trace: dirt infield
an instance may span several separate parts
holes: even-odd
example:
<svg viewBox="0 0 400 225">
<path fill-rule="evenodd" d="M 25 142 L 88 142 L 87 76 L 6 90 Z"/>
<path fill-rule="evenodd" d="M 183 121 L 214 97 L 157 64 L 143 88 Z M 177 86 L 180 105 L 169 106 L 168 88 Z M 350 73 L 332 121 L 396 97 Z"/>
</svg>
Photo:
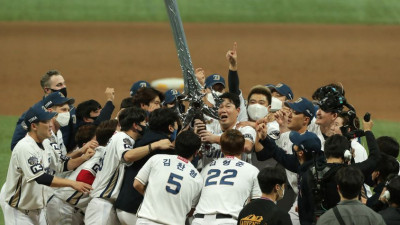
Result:
<svg viewBox="0 0 400 225">
<path fill-rule="evenodd" d="M 316 88 L 329 82 L 340 82 L 345 86 L 347 99 L 362 113 L 369 110 L 375 118 L 400 121 L 400 102 L 397 98 L 400 94 L 400 26 L 289 25 L 255 24 L 184 24 L 186 35 L 194 66 L 204 68 L 207 74 L 219 73 L 227 77 L 226 51 L 231 48 L 234 41 L 238 41 L 238 64 L 242 90 L 246 94 L 252 85 L 283 82 L 291 86 L 294 91 L 295 98 L 302 96 L 309 97 Z M 0 115 L 18 115 L 41 98 L 42 94 L 39 83 L 40 76 L 50 69 L 57 69 L 62 72 L 67 82 L 69 96 L 76 98 L 77 102 L 92 98 L 104 103 L 105 99 L 103 93 L 106 87 L 114 87 L 116 91 L 116 104 L 118 109 L 121 98 L 129 96 L 129 89 L 133 82 L 140 79 L 151 80 L 163 77 L 182 77 L 169 24 L 163 23 L 30 23 L 0 22 L 0 85 L 2 92 L 0 96 Z"/>
</svg>

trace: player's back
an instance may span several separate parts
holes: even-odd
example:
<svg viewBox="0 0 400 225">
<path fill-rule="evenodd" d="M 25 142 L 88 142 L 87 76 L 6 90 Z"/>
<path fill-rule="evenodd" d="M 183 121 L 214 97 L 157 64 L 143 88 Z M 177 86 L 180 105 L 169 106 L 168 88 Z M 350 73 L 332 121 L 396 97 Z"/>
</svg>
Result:
<svg viewBox="0 0 400 225">
<path fill-rule="evenodd" d="M 95 153 L 92 158 L 87 161 L 83 163 L 70 174 L 65 179 L 76 180 L 79 174 L 82 170 L 86 170 L 90 172 L 94 176 L 96 176 L 97 172 L 102 170 L 104 153 L 105 153 L 105 146 L 98 146 Z M 77 191 L 70 187 L 63 187 L 55 190 L 54 195 L 63 200 L 73 205 L 78 208 L 85 208 L 90 200 L 89 195 L 85 193 L 85 194 Z"/>
<path fill-rule="evenodd" d="M 184 158 L 176 155 L 162 155 L 154 155 L 143 167 L 135 178 L 136 179 L 143 184 L 147 184 L 144 200 L 138 211 L 138 217 L 147 219 L 156 222 L 164 224 L 184 224 L 186 216 L 190 209 L 196 205 L 201 192 L 202 184 L 203 179 L 200 174 L 190 162 Z"/>
<path fill-rule="evenodd" d="M 258 169 L 252 165 L 236 158 L 229 156 L 218 159 L 210 163 L 202 170 L 201 174 L 203 178 L 203 187 L 199 203 L 196 208 L 195 214 L 228 214 L 236 218 L 248 199 L 249 198 L 253 199 L 261 197 L 261 191 L 257 179 Z"/>
<path fill-rule="evenodd" d="M 125 168 L 126 163 L 123 159 L 123 153 L 133 148 L 134 140 L 128 136 L 125 132 L 118 132 L 112 136 L 109 142 L 106 147 L 103 159 L 103 163 L 102 170 L 98 172 L 94 181 L 93 186 L 94 190 L 90 194 L 91 197 L 97 197 L 109 199 L 113 201 L 117 198 L 122 182 L 124 174 Z"/>
</svg>

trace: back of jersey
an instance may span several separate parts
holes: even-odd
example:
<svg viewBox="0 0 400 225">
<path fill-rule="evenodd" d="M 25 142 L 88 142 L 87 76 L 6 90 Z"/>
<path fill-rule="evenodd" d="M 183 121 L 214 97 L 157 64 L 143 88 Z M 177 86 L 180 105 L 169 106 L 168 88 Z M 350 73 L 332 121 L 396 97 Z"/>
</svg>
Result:
<svg viewBox="0 0 400 225">
<path fill-rule="evenodd" d="M 218 159 L 210 163 L 203 169 L 201 174 L 204 180 L 203 187 L 199 203 L 196 208 L 195 214 L 228 214 L 232 216 L 236 219 L 238 217 L 239 213 L 249 198 L 253 199 L 261 197 L 261 191 L 257 179 L 258 169 L 250 164 L 236 158 L 228 156 L 228 157 Z"/>
<path fill-rule="evenodd" d="M 109 143 L 107 144 L 103 158 L 103 165 L 101 165 L 102 169 L 97 173 L 96 178 L 93 183 L 93 190 L 90 195 L 93 198 L 97 197 L 111 200 L 113 202 L 117 197 L 122 183 L 125 170 L 125 165 L 129 165 L 130 163 L 124 161 L 123 156 L 124 152 L 129 150 L 133 148 L 135 141 L 124 132 L 118 132 L 111 137 Z"/>
<path fill-rule="evenodd" d="M 135 179 L 147 186 L 143 202 L 138 211 L 138 217 L 147 219 L 156 222 L 164 224 L 185 224 L 186 216 L 190 209 L 196 205 L 201 192 L 202 184 L 203 179 L 193 165 L 187 160 L 176 155 L 155 155 L 142 167 Z"/>
</svg>

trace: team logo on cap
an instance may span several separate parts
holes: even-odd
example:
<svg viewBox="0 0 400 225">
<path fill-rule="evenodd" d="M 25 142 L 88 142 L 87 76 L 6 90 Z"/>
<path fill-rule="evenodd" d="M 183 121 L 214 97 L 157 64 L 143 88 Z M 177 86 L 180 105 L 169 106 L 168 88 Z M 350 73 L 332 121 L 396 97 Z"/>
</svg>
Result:
<svg viewBox="0 0 400 225">
<path fill-rule="evenodd" d="M 39 119 L 35 116 L 31 118 L 27 121 L 30 123 L 31 123 L 36 120 Z"/>
<path fill-rule="evenodd" d="M 283 86 L 284 85 L 280 83 L 275 86 L 278 87 L 278 88 Z"/>
<path fill-rule="evenodd" d="M 52 101 L 50 101 L 46 103 L 44 107 L 46 108 L 50 108 L 49 107 L 52 103 Z"/>
<path fill-rule="evenodd" d="M 300 98 L 296 100 L 295 103 L 299 103 L 303 101 L 302 100 L 304 99 Z"/>
<path fill-rule="evenodd" d="M 143 88 L 143 87 L 147 87 L 147 84 L 144 82 L 140 83 L 139 86 Z"/>
<path fill-rule="evenodd" d="M 217 80 L 216 81 L 220 80 L 220 75 L 213 75 L 213 80 Z"/>
<path fill-rule="evenodd" d="M 173 95 L 177 95 L 178 93 L 178 91 L 176 90 L 171 90 L 171 94 Z"/>
</svg>

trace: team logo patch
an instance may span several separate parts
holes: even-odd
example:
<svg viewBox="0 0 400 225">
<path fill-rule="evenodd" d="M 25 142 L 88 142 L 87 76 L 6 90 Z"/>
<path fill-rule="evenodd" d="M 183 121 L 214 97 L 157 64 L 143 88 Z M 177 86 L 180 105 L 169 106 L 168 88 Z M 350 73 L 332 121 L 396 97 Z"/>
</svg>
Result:
<svg viewBox="0 0 400 225">
<path fill-rule="evenodd" d="M 130 139 L 129 138 L 125 138 L 123 139 L 124 147 L 127 148 L 133 148 L 133 145 Z"/>
<path fill-rule="evenodd" d="M 38 158 L 34 156 L 30 157 L 28 160 L 28 164 L 32 166 L 38 164 L 39 162 Z"/>
<path fill-rule="evenodd" d="M 43 171 L 43 166 L 40 164 L 36 164 L 34 165 L 33 165 L 30 167 L 31 171 L 35 174 L 39 172 Z"/>
<path fill-rule="evenodd" d="M 298 103 L 302 102 L 302 98 L 298 98 L 300 99 L 297 99 L 295 103 Z"/>
<path fill-rule="evenodd" d="M 254 214 L 252 214 L 246 217 L 241 219 L 240 221 L 240 225 L 257 225 L 261 224 L 261 223 L 263 219 L 263 217 L 261 216 L 257 216 Z"/>
<path fill-rule="evenodd" d="M 214 75 L 213 78 L 215 81 L 219 81 L 220 79 L 220 75 Z"/>
</svg>

